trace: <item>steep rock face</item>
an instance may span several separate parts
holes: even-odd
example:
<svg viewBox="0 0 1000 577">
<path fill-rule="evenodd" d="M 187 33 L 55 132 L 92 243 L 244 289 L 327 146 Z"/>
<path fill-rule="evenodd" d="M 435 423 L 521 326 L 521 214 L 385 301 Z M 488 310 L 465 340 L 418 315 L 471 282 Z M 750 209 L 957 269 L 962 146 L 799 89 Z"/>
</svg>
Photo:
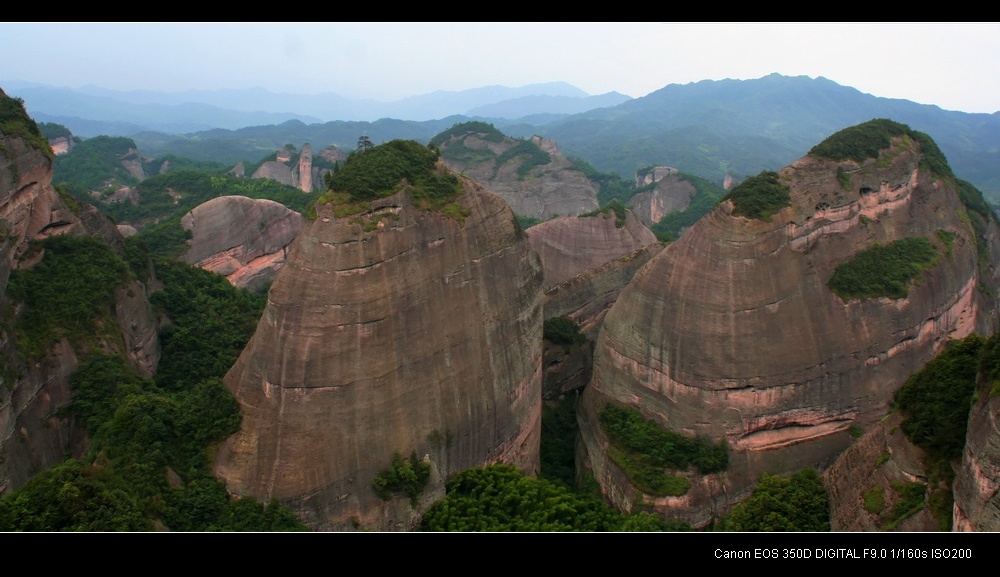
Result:
<svg viewBox="0 0 1000 577">
<path fill-rule="evenodd" d="M 977 330 L 993 332 L 995 302 L 984 311 L 974 234 L 955 189 L 918 168 L 919 150 L 910 142 L 859 165 L 849 161 L 838 163 L 807 156 L 778 173 L 791 190 L 791 204 L 766 221 L 734 216 L 732 201 L 724 201 L 637 273 L 605 318 L 596 348 L 594 374 L 581 403 L 581 437 L 589 463 L 608 497 L 625 511 L 645 496 L 638 494 L 604 451 L 607 441 L 598 424 L 599 409 L 608 402 L 632 407 L 672 431 L 729 441 L 730 469 L 717 475 L 691 475 L 691 489 L 682 497 L 646 498 L 654 508 L 702 526 L 747 495 L 760 472 L 789 472 L 810 466 L 825 467 L 849 444 L 852 425 L 867 431 L 885 413 L 892 394 L 951 338 L 961 338 Z M 916 235 L 930 239 L 939 250 L 938 262 L 900 299 L 882 298 L 845 302 L 826 286 L 836 267 L 870 246 Z M 944 248 L 936 231 L 954 233 L 954 247 Z M 850 176 L 842 187 L 837 174 Z"/>
<path fill-rule="evenodd" d="M 274 497 L 297 512 L 302 520 L 316 530 L 399 530 L 412 528 L 431 501 L 443 496 L 445 478 L 456 471 L 496 462 L 512 462 L 527 473 L 537 473 L 540 434 L 542 353 L 541 264 L 502 198 L 465 179 L 465 192 L 455 201 L 470 211 L 464 222 L 415 209 L 405 191 L 373 202 L 369 216 L 384 215 L 372 232 L 364 232 L 354 216 L 335 218 L 329 205 L 319 205 L 316 221 L 306 222 L 273 286 L 257 331 L 224 381 L 240 402 L 243 418 L 241 430 L 220 448 L 215 470 L 234 494 L 251 494 L 266 501 Z M 432 465 L 430 482 L 413 507 L 406 497 L 382 501 L 370 487 L 375 475 L 389 467 L 395 452 L 405 457 L 414 454 Z"/>
<path fill-rule="evenodd" d="M 311 147 L 308 143 L 304 145 L 300 154 L 298 165 L 299 181 L 299 189 L 305 192 L 313 192 L 313 177 L 312 170 L 313 168 Z"/>
<path fill-rule="evenodd" d="M 68 455 L 79 456 L 85 450 L 86 436 L 70 419 L 61 418 L 60 413 L 71 399 L 69 380 L 80 364 L 76 353 L 66 341 L 58 342 L 39 363 L 22 359 L 15 347 L 10 325 L 0 325 L 0 353 L 6 368 L 0 372 L 0 496 L 19 487 L 38 472 L 61 461 Z M 11 269 L 31 267 L 42 257 L 41 252 L 27 259 L 26 253 L 30 241 L 58 234 L 87 235 L 103 239 L 116 249 L 121 250 L 122 238 L 113 224 L 91 206 L 78 202 L 73 208 L 65 202 L 51 185 L 53 165 L 50 157 L 20 137 L 0 133 L 0 226 L 4 239 L 0 244 L 0 306 L 7 306 L 6 289 Z M 114 310 L 128 358 L 144 376 L 152 375 L 160 353 L 156 320 L 141 282 L 117 290 Z"/>
<path fill-rule="evenodd" d="M 682 178 L 674 171 L 659 175 L 655 182 L 655 186 L 650 190 L 638 193 L 629 200 L 628 204 L 636 214 L 647 226 L 651 226 L 659 222 L 662 217 L 674 212 L 679 212 L 687 209 L 697 190 L 692 183 Z"/>
<path fill-rule="evenodd" d="M 451 137 L 440 145 L 447 165 L 455 171 L 474 178 L 499 195 L 509 204 L 515 214 L 545 220 L 558 216 L 575 216 L 599 209 L 597 197 L 598 187 L 559 152 L 555 142 L 536 136 L 527 141 L 520 141 L 506 137 L 491 138 L 472 132 Z M 533 147 L 548 155 L 548 161 L 531 167 Z M 524 171 L 521 166 L 530 166 L 530 170 Z M 520 154 L 513 154 L 518 150 L 525 151 Z"/>
<path fill-rule="evenodd" d="M 889 530 L 899 532 L 915 532 L 940 531 L 941 525 L 926 507 L 894 525 L 893 507 L 900 498 L 898 486 L 913 483 L 927 484 L 929 478 L 923 466 L 924 452 L 907 439 L 900 426 L 902 418 L 899 412 L 893 412 L 857 440 L 837 458 L 834 464 L 824 471 L 821 477 L 830 499 L 831 530 L 837 532 L 876 532 Z M 866 507 L 866 495 L 872 495 L 867 500 L 870 506 Z"/>
<path fill-rule="evenodd" d="M 53 165 L 51 160 L 19 138 L 3 137 L 4 153 L 0 157 L 0 217 L 6 223 L 8 232 L 7 242 L 12 244 L 12 249 L 4 263 L 6 267 L 16 267 L 18 259 L 28 247 L 28 243 L 39 235 L 60 233 L 80 226 L 78 219 L 51 186 Z M 6 285 L 6 273 L 3 278 Z"/>
<path fill-rule="evenodd" d="M 561 217 L 538 224 L 527 229 L 530 245 L 541 255 L 545 278 L 544 286 L 546 290 L 592 268 L 627 255 L 640 248 L 658 242 L 654 234 L 630 211 L 626 210 L 624 221 L 619 221 L 614 213 L 609 210 L 593 216 L 579 217 Z"/>
<path fill-rule="evenodd" d="M 995 532 L 1000 530 L 1000 395 L 990 394 L 990 386 L 981 387 L 977 400 L 970 413 L 966 445 L 954 484 L 953 531 Z"/>
<path fill-rule="evenodd" d="M 190 246 L 181 258 L 188 263 L 224 276 L 235 286 L 255 291 L 271 283 L 285 261 L 288 246 L 302 228 L 302 215 L 279 203 L 264 199 L 256 200 L 240 196 L 225 196 L 212 199 L 194 208 L 181 219 L 181 226 L 192 233 Z"/>
<path fill-rule="evenodd" d="M 629 283 L 638 270 L 663 249 L 663 245 L 656 243 L 646 245 L 630 253 L 592 268 L 546 290 L 544 296 L 545 319 L 561 316 L 567 316 L 577 322 L 582 332 L 591 340 L 595 340 L 604 317 L 615 301 L 624 287 Z"/>
</svg>

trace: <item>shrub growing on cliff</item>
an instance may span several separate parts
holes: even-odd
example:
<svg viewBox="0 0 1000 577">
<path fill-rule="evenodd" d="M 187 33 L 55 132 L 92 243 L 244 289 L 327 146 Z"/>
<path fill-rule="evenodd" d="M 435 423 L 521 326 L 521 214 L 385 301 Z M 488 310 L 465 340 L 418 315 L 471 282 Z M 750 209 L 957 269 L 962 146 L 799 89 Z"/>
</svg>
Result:
<svg viewBox="0 0 1000 577">
<path fill-rule="evenodd" d="M 381 499 L 388 500 L 395 494 L 400 493 L 404 494 L 410 498 L 411 504 L 416 505 L 416 500 L 421 491 L 425 488 L 429 478 L 431 468 L 430 464 L 418 459 L 414 451 L 408 460 L 402 458 L 398 452 L 393 455 L 392 465 L 376 475 L 371 484 L 372 488 Z"/>
<path fill-rule="evenodd" d="M 690 438 L 676 432 L 665 430 L 651 420 L 645 419 L 637 409 L 606 405 L 601 410 L 599 417 L 601 427 L 610 440 L 609 454 L 637 487 L 644 492 L 655 495 L 683 495 L 687 489 L 687 478 L 668 475 L 667 470 L 685 471 L 694 466 L 702 475 L 724 471 L 728 466 L 728 446 L 724 439 L 717 443 L 705 438 Z"/>
<path fill-rule="evenodd" d="M 895 299 L 904 298 L 908 295 L 908 284 L 923 271 L 933 266 L 937 261 L 937 253 L 929 239 L 922 237 L 913 237 L 898 240 L 884 245 L 877 244 L 859 253 L 854 257 L 838 266 L 828 283 L 828 288 L 845 300 L 860 300 L 869 298 L 886 297 Z"/>
<path fill-rule="evenodd" d="M 414 141 L 394 140 L 372 148 L 366 152 L 353 152 L 339 171 L 329 173 L 326 183 L 330 190 L 348 193 L 352 201 L 372 200 L 393 194 L 398 191 L 403 179 L 414 185 L 431 174 L 437 160 L 437 154 L 432 150 Z"/>
<path fill-rule="evenodd" d="M 734 188 L 723 200 L 729 199 L 734 204 L 733 214 L 759 220 L 766 220 L 781 209 L 790 205 L 791 201 L 790 191 L 787 185 L 780 182 L 778 173 L 773 171 L 765 171 L 756 176 L 748 178 Z"/>
<path fill-rule="evenodd" d="M 570 345 L 581 343 L 586 341 L 586 336 L 581 332 L 578 324 L 571 318 L 563 316 L 546 319 L 543 323 L 543 338 L 553 343 Z"/>
<path fill-rule="evenodd" d="M 580 215 L 580 217 L 590 217 L 601 216 L 607 219 L 610 215 L 614 215 L 616 228 L 621 228 L 625 225 L 626 219 L 626 208 L 621 202 L 616 199 L 612 199 L 607 205 L 597 210 Z"/>
<path fill-rule="evenodd" d="M 422 210 L 436 210 L 448 217 L 461 221 L 471 212 L 453 201 L 462 193 L 463 188 L 455 175 L 446 170 L 436 170 L 439 154 L 436 147 L 425 147 L 414 141 L 394 140 L 362 152 L 354 151 L 341 168 L 325 177 L 328 190 L 317 202 L 336 205 L 348 207 L 343 215 L 357 214 L 366 210 L 370 201 L 397 193 L 405 186 L 415 206 Z M 316 213 L 310 210 L 309 217 L 314 218 Z"/>
<path fill-rule="evenodd" d="M 9 137 L 18 137 L 50 159 L 55 158 L 48 141 L 42 134 L 36 122 L 29 116 L 24 107 L 23 99 L 6 96 L 0 90 L 0 134 Z M 0 153 L 5 153 L 4 148 L 0 146 Z"/>
</svg>

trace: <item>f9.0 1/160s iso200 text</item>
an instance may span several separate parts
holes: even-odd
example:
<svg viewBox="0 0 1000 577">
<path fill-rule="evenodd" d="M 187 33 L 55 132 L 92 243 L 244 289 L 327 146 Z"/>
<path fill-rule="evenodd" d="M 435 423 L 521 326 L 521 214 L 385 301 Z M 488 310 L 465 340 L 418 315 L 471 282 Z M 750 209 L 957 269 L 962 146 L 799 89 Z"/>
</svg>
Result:
<svg viewBox="0 0 1000 577">
<path fill-rule="evenodd" d="M 721 559 L 748 560 L 791 559 L 972 559 L 972 550 L 968 548 L 914 548 L 766 548 L 744 549 L 726 549 L 718 548 L 714 550 L 714 558 Z"/>
</svg>

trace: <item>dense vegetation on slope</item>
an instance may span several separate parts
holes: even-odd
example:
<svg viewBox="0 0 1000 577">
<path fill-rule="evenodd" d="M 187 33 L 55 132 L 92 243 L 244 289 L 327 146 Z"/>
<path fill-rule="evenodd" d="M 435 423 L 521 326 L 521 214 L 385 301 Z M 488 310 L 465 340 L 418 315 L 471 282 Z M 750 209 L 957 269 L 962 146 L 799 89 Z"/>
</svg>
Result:
<svg viewBox="0 0 1000 577">
<path fill-rule="evenodd" d="M 23 307 L 17 319 L 14 334 L 16 345 L 26 360 L 41 360 L 49 349 L 61 339 L 67 339 L 73 347 L 84 349 L 91 348 L 101 337 L 105 338 L 118 327 L 112 314 L 115 289 L 123 286 L 128 277 L 127 267 L 108 245 L 96 239 L 62 235 L 50 238 L 34 246 L 33 251 L 44 250 L 44 258 L 33 268 L 12 270 L 7 289 L 8 295 Z"/>
<path fill-rule="evenodd" d="M 8 97 L 0 90 L 0 131 L 0 135 L 12 138 L 21 138 L 30 146 L 51 160 L 54 156 L 51 147 L 47 139 L 40 133 L 37 123 L 27 113 L 22 99 Z M 0 145 L 0 154 L 7 156 L 9 153 L 4 146 Z"/>
<path fill-rule="evenodd" d="M 808 154 L 837 161 L 848 160 L 860 162 L 866 159 L 878 159 L 884 150 L 890 148 L 893 137 L 903 137 L 902 146 L 912 146 L 912 142 L 919 145 L 921 153 L 920 167 L 942 177 L 955 178 L 947 161 L 935 142 L 926 134 L 914 130 L 903 124 L 885 119 L 876 119 L 846 128 L 832 135 L 811 149 Z"/>
<path fill-rule="evenodd" d="M 164 285 L 151 299 L 170 323 L 161 335 L 163 351 L 156 378 L 143 378 L 131 368 L 121 350 L 102 350 L 89 323 L 78 326 L 84 346 L 74 346 L 81 367 L 71 376 L 72 401 L 61 416 L 74 419 L 85 428 L 90 441 L 89 452 L 80 459 L 70 459 L 43 472 L 0 500 L 0 531 L 138 531 L 142 530 L 209 531 L 305 530 L 292 513 L 274 502 L 264 505 L 250 498 L 232 499 L 210 471 L 208 448 L 236 432 L 240 421 L 239 407 L 220 381 L 253 332 L 265 301 L 235 288 L 218 275 L 179 263 L 160 262 L 153 274 L 137 238 L 127 240 L 127 262 L 113 260 L 114 254 L 94 240 L 56 237 L 45 242 L 46 251 L 39 265 L 16 273 L 9 296 L 14 303 L 25 300 L 24 311 L 40 308 L 26 290 L 52 284 L 51 290 L 63 289 L 61 314 L 92 318 L 89 309 L 110 309 L 105 294 L 108 286 L 115 286 L 127 268 L 130 278 L 148 279 L 154 274 Z M 65 287 L 65 282 L 89 282 L 97 288 Z M 76 281 L 64 280 L 66 273 L 80 276 Z M 102 324 L 114 323 L 114 317 L 102 317 Z"/>
<path fill-rule="evenodd" d="M 775 213 L 791 204 L 790 190 L 788 186 L 780 182 L 778 172 L 766 171 L 745 180 L 732 189 L 723 199 L 731 201 L 734 205 L 733 214 L 759 220 L 767 220 Z"/>
<path fill-rule="evenodd" d="M 79 142 L 75 145 L 71 153 L 56 157 L 53 179 L 55 183 L 71 182 L 76 186 L 91 190 L 104 190 L 109 194 L 122 185 L 135 185 L 141 180 L 126 170 L 121 162 L 132 161 L 138 166 L 143 166 L 134 141 L 128 138 L 120 137 L 99 136 Z"/>
<path fill-rule="evenodd" d="M 642 511 L 623 516 L 617 513 L 597 497 L 574 492 L 557 483 L 524 476 L 511 465 L 497 465 L 468 469 L 449 479 L 446 486 L 447 496 L 433 505 L 424 515 L 420 529 L 424 531 L 522 531 L 526 532 L 625 531 L 661 531 L 684 530 L 688 528 L 685 524 L 667 522 L 654 515 Z"/>
<path fill-rule="evenodd" d="M 603 207 L 615 200 L 625 205 L 635 194 L 653 186 L 645 187 L 637 189 L 633 179 L 624 179 L 617 175 L 612 173 L 601 172 L 585 161 L 578 158 L 570 158 L 574 168 L 582 173 L 592 182 L 598 185 L 597 201 Z"/>
<path fill-rule="evenodd" d="M 438 166 L 439 153 L 436 148 L 423 146 L 413 141 L 395 140 L 366 150 L 358 150 L 350 154 L 343 166 L 338 166 L 324 178 L 329 190 L 318 199 L 317 204 L 332 204 L 337 217 L 353 215 L 367 211 L 372 200 L 393 195 L 405 188 L 417 209 L 439 211 L 446 216 L 461 221 L 469 212 L 454 202 L 463 189 L 457 177 L 445 168 Z M 374 223 L 369 219 L 358 218 L 365 231 L 374 229 Z M 315 210 L 308 211 L 309 218 L 315 218 Z M 373 219 L 381 218 L 376 214 Z"/>
<path fill-rule="evenodd" d="M 905 298 L 908 293 L 908 284 L 923 271 L 933 266 L 937 261 L 937 251 L 929 239 L 922 237 L 912 237 L 894 241 L 884 245 L 876 244 L 866 249 L 837 267 L 828 283 L 829 288 L 845 300 L 860 300 L 869 298 L 886 297 L 896 299 Z"/>
<path fill-rule="evenodd" d="M 266 179 L 252 179 L 192 170 L 178 170 L 150 177 L 135 186 L 139 201 L 135 206 L 129 201 L 99 204 L 99 209 L 118 222 L 127 222 L 141 229 L 148 223 L 177 220 L 197 206 L 216 197 L 236 195 L 257 199 L 273 200 L 301 213 L 316 199 L 315 195 L 303 192 L 297 188 Z"/>
<path fill-rule="evenodd" d="M 972 402 L 981 356 L 986 343 L 986 337 L 972 335 L 962 340 L 950 342 L 948 347 L 916 373 L 910 376 L 894 398 L 895 407 L 906 416 L 901 427 L 909 439 L 929 453 L 933 458 L 951 461 L 959 459 L 965 443 L 968 415 Z"/>
<path fill-rule="evenodd" d="M 976 388 L 977 379 L 998 374 L 997 350 L 998 336 L 987 338 L 977 335 L 971 335 L 963 339 L 950 342 L 946 348 L 919 371 L 910 376 L 894 396 L 894 408 L 903 414 L 901 428 L 909 440 L 926 452 L 925 465 L 928 473 L 929 500 L 932 513 L 944 531 L 950 530 L 952 515 L 954 468 L 961 459 L 966 440 L 969 415 Z M 925 491 L 921 490 L 917 502 L 896 516 L 895 523 L 923 508 Z"/>
<path fill-rule="evenodd" d="M 622 469 L 637 488 L 646 493 L 659 496 L 679 496 L 685 494 L 689 487 L 688 479 L 680 475 L 671 475 L 668 471 L 683 472 L 694 466 L 702 475 L 724 471 L 728 466 L 728 446 L 725 439 L 715 443 L 705 438 L 690 438 L 678 433 L 664 429 L 651 420 L 645 419 L 637 409 L 606 405 L 601 410 L 599 417 L 601 427 L 609 439 L 608 455 Z"/>
<path fill-rule="evenodd" d="M 474 134 L 479 138 L 488 142 L 499 143 L 504 141 L 507 137 L 504 133 L 499 130 L 492 124 L 479 121 L 469 121 L 455 124 L 431 138 L 429 145 L 436 147 L 440 147 L 446 142 L 455 137 L 464 137 L 470 134 Z M 463 150 L 468 150 L 461 146 L 458 146 L 453 149 L 458 154 L 463 154 Z M 450 152 L 445 152 L 444 158 L 449 159 Z"/>
<path fill-rule="evenodd" d="M 819 532 L 830 531 L 828 495 L 815 469 L 807 468 L 788 476 L 763 473 L 754 488 L 752 495 L 732 508 L 724 523 L 724 530 L 744 532 Z"/>
</svg>

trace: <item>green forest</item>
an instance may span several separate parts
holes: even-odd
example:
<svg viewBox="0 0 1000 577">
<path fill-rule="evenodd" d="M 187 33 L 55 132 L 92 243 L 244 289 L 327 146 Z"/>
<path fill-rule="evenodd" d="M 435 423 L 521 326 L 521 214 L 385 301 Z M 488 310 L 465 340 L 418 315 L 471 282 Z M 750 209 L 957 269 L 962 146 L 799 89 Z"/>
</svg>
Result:
<svg viewBox="0 0 1000 577">
<path fill-rule="evenodd" d="M 95 238 L 63 235 L 34 242 L 24 258 L 40 257 L 36 265 L 10 271 L 2 320 L 18 354 L 4 356 L 2 371 L 9 375 L 24 369 L 24 363 L 43 362 L 53 344 L 65 338 L 81 362 L 71 378 L 72 400 L 58 418 L 75 420 L 88 434 L 88 452 L 49 468 L 0 499 L 0 531 L 308 531 L 281 503 L 231 497 L 209 470 L 213 448 L 240 428 L 239 406 L 221 381 L 255 331 L 268 297 L 233 287 L 222 277 L 176 260 L 187 239 L 179 223 L 182 215 L 207 199 L 233 194 L 274 200 L 308 216 L 319 203 L 355 207 L 406 189 L 419 207 L 461 219 L 455 200 L 462 191 L 459 178 L 438 169 L 439 153 L 435 143 L 473 129 L 496 139 L 496 128 L 482 123 L 453 128 L 426 145 L 398 139 L 352 155 L 330 172 L 323 195 L 313 195 L 269 181 L 237 178 L 208 163 L 176 162 L 180 168 L 133 182 L 117 168 L 134 147 L 125 139 L 98 137 L 81 143 L 55 165 L 58 189 L 79 204 L 95 201 L 90 191 L 108 192 L 111 183 L 135 185 L 141 203 L 94 203 L 111 221 L 137 223 L 142 230 L 114 246 Z M 430 507 L 416 531 L 692 531 L 687 523 L 653 514 L 641 506 L 624 515 L 603 500 L 593 478 L 578 472 L 573 451 L 577 441 L 575 395 L 546 404 L 542 419 L 541 470 L 537 478 L 524 476 L 511 466 L 495 465 L 460 472 L 447 481 L 445 498 Z M 899 389 L 891 409 L 903 415 L 902 431 L 929 454 L 934 475 L 926 487 L 899 487 L 900 492 L 928 498 L 946 531 L 954 466 L 960 457 L 970 407 L 977 395 L 1000 393 L 1000 341 L 997 336 L 973 336 L 952 343 Z M 599 416 L 614 462 L 642 491 L 659 496 L 684 495 L 688 473 L 703 475 L 724 472 L 730 464 L 726 440 L 692 438 L 661 428 L 633 408 L 606 405 Z M 752 494 L 706 531 L 830 531 L 829 499 L 815 469 L 805 469 L 788 475 L 762 474 Z M 949 239 L 938 235 L 938 246 L 923 237 L 872 248 L 839 269 L 829 287 L 846 299 L 905 294 L 905 284 L 933 261 Z M 164 322 L 159 332 L 162 354 L 155 376 L 143 377 L 129 364 L 112 309 L 114 296 L 137 282 L 151 286 L 150 302 Z M 841 160 L 876 155 L 889 137 L 904 137 L 923 148 L 930 170 L 950 177 L 950 170 L 925 136 L 895 123 L 881 121 L 836 135 L 811 153 Z M 765 219 L 788 204 L 788 191 L 773 172 L 761 172 L 727 194 L 743 217 Z M 371 490 L 385 499 L 400 495 L 415 500 L 428 476 L 415 455 L 395 455 L 391 466 L 372 482 Z M 52 157 L 42 133 L 15 99 L 0 98 L 0 134 L 20 137 Z M 696 181 L 697 194 L 687 214 L 662 221 L 656 235 L 668 243 L 724 197 L 707 182 Z M 626 203 L 636 191 L 633 184 L 598 173 L 581 161 L 579 166 L 601 182 L 601 209 L 594 213 L 623 218 Z M 546 320 L 543 337 L 550 343 L 581 344 L 588 340 L 567 316 Z M 960 191 L 977 228 L 995 216 L 973 186 L 960 182 Z M 520 144 L 503 161 L 520 156 L 529 167 L 543 162 L 540 150 Z M 915 499 L 903 499 L 894 524 L 914 512 Z M 61 134 L 57 126 L 46 126 L 46 134 Z"/>
</svg>

